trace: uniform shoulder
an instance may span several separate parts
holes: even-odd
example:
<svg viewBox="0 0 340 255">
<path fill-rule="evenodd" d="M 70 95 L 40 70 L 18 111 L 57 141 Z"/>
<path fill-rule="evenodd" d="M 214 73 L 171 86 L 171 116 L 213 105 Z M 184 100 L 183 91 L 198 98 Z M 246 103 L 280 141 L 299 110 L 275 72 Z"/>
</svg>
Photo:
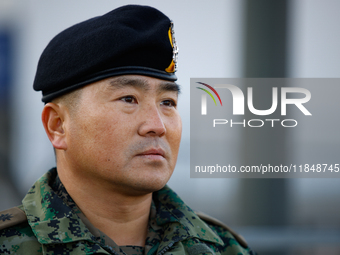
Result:
<svg viewBox="0 0 340 255">
<path fill-rule="evenodd" d="M 18 225 L 22 223 L 27 222 L 27 218 L 22 206 L 18 206 L 0 212 L 0 231 L 5 229 L 11 227 Z"/>
<path fill-rule="evenodd" d="M 25 212 L 22 210 L 22 206 L 19 206 L 0 212 L 0 254 L 23 254 L 27 255 L 32 254 L 41 254 L 41 246 L 38 242 L 27 220 Z"/>
<path fill-rule="evenodd" d="M 10 209 L 0 212 L 0 254 L 18 254 L 33 255 L 42 254 L 42 249 L 41 245 L 37 240 L 27 220 L 26 215 L 21 206 L 17 207 L 14 207 Z"/>
<path fill-rule="evenodd" d="M 195 211 L 198 217 L 202 220 L 219 235 L 222 239 L 222 240 L 226 238 L 227 236 L 231 234 L 234 239 L 244 248 L 247 249 L 248 245 L 244 238 L 240 235 L 235 232 L 235 231 L 225 224 L 217 219 L 214 218 L 201 212 L 197 212 Z"/>
</svg>

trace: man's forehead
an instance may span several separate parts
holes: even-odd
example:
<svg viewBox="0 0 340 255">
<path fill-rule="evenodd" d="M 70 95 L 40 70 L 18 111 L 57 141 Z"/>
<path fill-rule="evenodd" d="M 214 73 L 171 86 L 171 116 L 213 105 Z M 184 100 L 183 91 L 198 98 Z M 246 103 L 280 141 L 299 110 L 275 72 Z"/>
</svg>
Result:
<svg viewBox="0 0 340 255">
<path fill-rule="evenodd" d="M 136 75 L 121 75 L 123 76 L 112 77 L 108 79 L 106 79 L 110 89 L 116 90 L 128 87 L 133 87 L 141 90 L 148 91 L 152 90 L 153 89 L 157 91 L 158 92 L 171 91 L 175 92 L 179 94 L 180 92 L 180 87 L 177 83 L 173 82 L 150 77 L 146 76 Z"/>
</svg>

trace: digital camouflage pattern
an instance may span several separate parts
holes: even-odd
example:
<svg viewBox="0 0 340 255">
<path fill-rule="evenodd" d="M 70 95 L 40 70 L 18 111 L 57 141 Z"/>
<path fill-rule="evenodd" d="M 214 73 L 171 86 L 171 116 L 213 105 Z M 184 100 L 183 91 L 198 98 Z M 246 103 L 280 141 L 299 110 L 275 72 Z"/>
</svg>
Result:
<svg viewBox="0 0 340 255">
<path fill-rule="evenodd" d="M 216 225 L 208 225 L 203 221 L 167 186 L 153 194 L 153 201 L 150 215 L 148 236 L 144 247 L 128 246 L 119 247 L 107 236 L 94 227 L 81 212 L 66 191 L 59 179 L 55 168 L 49 171 L 35 183 L 23 200 L 23 205 L 18 207 L 26 212 L 27 221 L 18 221 L 19 224 L 6 227 L 0 231 L 0 254 L 23 254 L 27 255 L 40 254 L 58 255 L 79 254 L 100 254 L 139 255 L 143 254 L 172 255 L 186 254 L 193 255 L 215 254 L 232 255 L 251 255 L 256 254 L 248 248 L 244 248 L 238 243 L 233 235 L 223 227 Z M 0 212 L 0 230 L 2 223 L 13 219 L 14 215 Z"/>
</svg>

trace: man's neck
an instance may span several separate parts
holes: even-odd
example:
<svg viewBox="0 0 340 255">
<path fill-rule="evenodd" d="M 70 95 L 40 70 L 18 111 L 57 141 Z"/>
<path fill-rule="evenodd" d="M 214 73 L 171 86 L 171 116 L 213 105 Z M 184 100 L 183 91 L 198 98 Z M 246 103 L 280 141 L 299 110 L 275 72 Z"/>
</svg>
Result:
<svg viewBox="0 0 340 255">
<path fill-rule="evenodd" d="M 62 171 L 58 174 L 60 179 L 69 194 L 82 212 L 91 223 L 95 227 L 108 236 L 119 246 L 131 245 L 138 246 L 144 246 L 147 234 L 150 209 L 152 198 L 152 193 L 138 196 L 130 196 L 119 193 L 102 185 L 97 185 L 97 182 L 96 182 L 82 178 L 78 178 L 75 176 L 65 175 Z"/>
</svg>

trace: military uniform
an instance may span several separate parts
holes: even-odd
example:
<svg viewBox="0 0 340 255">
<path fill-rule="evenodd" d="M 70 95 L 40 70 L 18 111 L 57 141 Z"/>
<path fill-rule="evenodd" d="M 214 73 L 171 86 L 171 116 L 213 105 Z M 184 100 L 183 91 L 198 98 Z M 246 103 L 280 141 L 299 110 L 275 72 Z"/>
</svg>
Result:
<svg viewBox="0 0 340 255">
<path fill-rule="evenodd" d="M 172 254 L 223 254 L 248 255 L 255 254 L 250 249 L 242 246 L 246 246 L 236 234 L 232 234 L 221 224 L 203 216 L 207 223 L 201 219 L 167 186 L 157 192 L 154 192 L 149 221 L 149 230 L 144 247 L 132 246 L 119 246 L 107 236 L 92 225 L 82 213 L 69 195 L 60 181 L 55 168 L 49 171 L 35 183 L 23 200 L 22 205 L 0 213 L 0 254 L 60 254 L 64 255 L 71 254 L 122 254 L 126 255 L 157 254 L 161 255 Z"/>
</svg>

